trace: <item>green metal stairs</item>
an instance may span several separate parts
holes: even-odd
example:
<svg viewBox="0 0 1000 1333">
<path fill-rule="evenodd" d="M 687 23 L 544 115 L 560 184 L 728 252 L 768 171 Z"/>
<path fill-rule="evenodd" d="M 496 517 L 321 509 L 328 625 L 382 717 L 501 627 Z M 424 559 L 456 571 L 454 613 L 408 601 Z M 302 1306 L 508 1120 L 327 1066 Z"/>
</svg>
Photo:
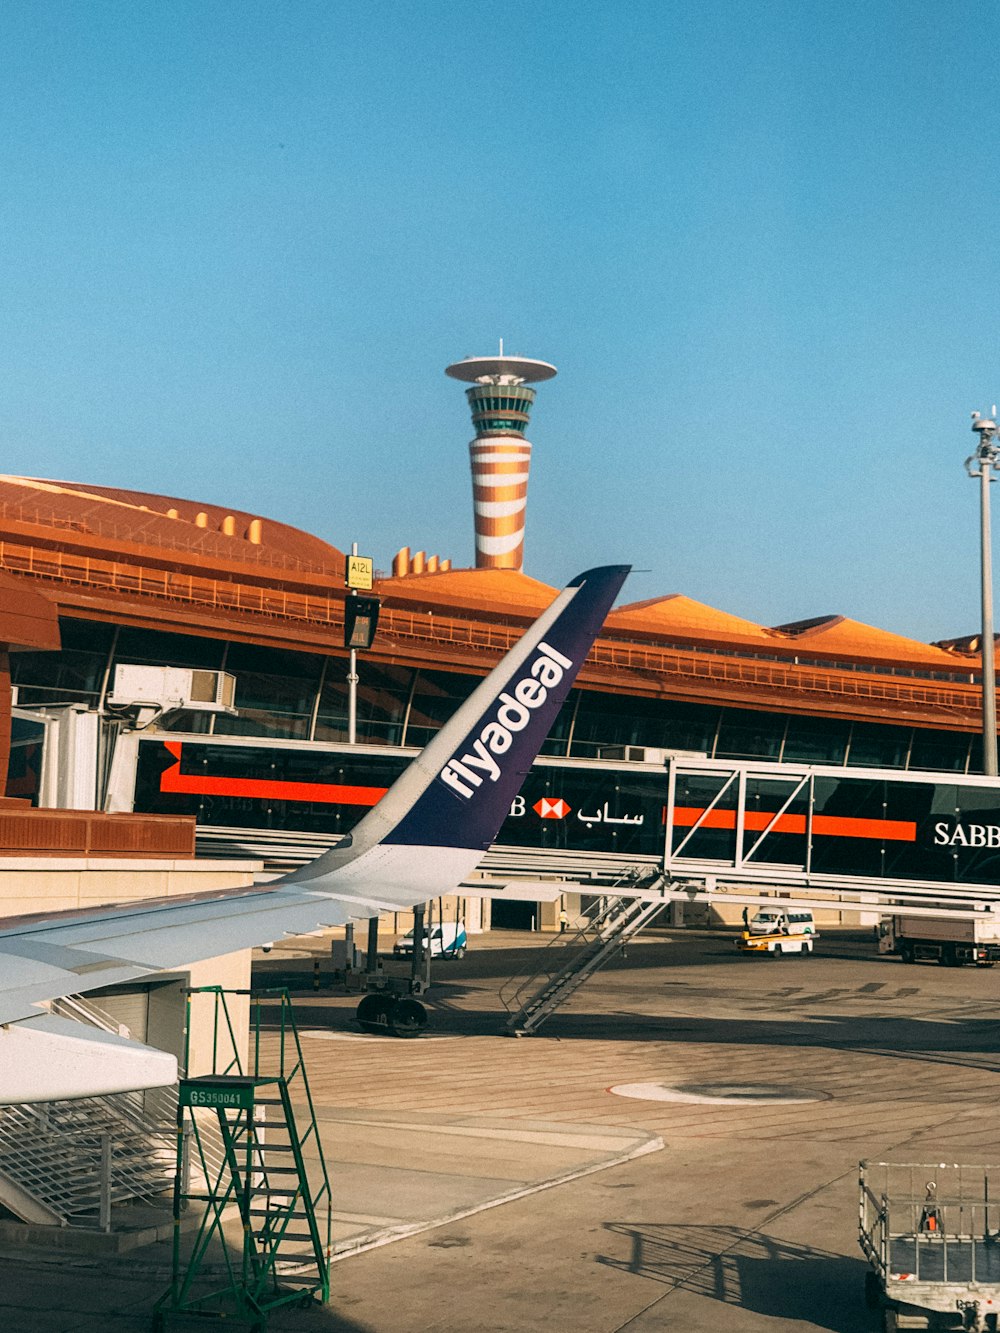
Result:
<svg viewBox="0 0 1000 1333">
<path fill-rule="evenodd" d="M 214 1003 L 214 1072 L 181 1081 L 178 1114 L 172 1281 L 154 1309 L 153 1333 L 168 1329 L 173 1314 L 245 1321 L 255 1333 L 265 1333 L 270 1312 L 291 1304 L 310 1305 L 328 1300 L 332 1198 L 293 1011 L 286 991 L 236 992 L 204 987 L 190 996 L 207 995 Z M 250 997 L 250 1053 L 245 1072 L 227 998 Z"/>
</svg>

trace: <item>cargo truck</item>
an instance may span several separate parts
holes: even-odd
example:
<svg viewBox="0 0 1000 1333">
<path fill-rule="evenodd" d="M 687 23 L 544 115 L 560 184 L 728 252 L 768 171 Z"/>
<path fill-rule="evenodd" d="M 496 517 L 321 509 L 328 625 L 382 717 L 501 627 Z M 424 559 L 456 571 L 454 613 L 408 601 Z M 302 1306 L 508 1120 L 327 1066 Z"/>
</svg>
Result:
<svg viewBox="0 0 1000 1333">
<path fill-rule="evenodd" d="M 992 966 L 1000 957 L 1000 918 L 994 916 L 975 918 L 958 918 L 897 915 L 883 918 L 878 928 L 880 953 L 898 953 L 904 962 L 936 961 L 943 965 L 954 966 L 970 963 L 984 967 Z"/>
</svg>

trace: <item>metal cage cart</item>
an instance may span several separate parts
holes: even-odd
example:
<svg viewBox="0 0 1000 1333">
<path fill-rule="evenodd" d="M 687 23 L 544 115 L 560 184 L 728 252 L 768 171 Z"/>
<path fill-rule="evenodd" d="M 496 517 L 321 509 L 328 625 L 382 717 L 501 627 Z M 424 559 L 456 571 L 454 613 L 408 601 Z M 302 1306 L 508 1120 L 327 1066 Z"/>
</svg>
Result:
<svg viewBox="0 0 1000 1333">
<path fill-rule="evenodd" d="M 883 1328 L 888 1333 L 898 1329 L 972 1330 L 976 1333 L 996 1333 L 1000 1319 L 1000 1166 L 975 1166 L 941 1163 L 893 1163 L 864 1161 L 860 1163 L 859 1198 L 859 1244 L 873 1268 L 866 1276 L 865 1296 L 869 1306 L 883 1310 Z"/>
</svg>

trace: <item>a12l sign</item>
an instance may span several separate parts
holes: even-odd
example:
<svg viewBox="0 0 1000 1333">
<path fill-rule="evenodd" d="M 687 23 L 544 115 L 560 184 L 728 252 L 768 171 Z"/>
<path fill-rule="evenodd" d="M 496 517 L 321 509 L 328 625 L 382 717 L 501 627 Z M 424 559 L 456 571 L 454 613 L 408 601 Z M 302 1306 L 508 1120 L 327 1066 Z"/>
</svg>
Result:
<svg viewBox="0 0 1000 1333">
<path fill-rule="evenodd" d="M 373 587 L 373 558 L 354 555 L 348 555 L 346 567 L 346 586 L 350 589 L 362 591 L 371 591 Z"/>
</svg>

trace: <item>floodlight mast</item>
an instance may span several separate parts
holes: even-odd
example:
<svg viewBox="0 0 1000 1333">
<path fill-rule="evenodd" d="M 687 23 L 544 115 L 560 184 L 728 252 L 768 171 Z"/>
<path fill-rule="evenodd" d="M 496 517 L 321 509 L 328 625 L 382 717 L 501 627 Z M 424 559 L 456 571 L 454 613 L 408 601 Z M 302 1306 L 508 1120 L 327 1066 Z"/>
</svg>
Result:
<svg viewBox="0 0 1000 1333">
<path fill-rule="evenodd" d="M 965 466 L 969 477 L 980 479 L 981 595 L 981 632 L 983 772 L 991 776 L 998 776 L 995 659 L 994 644 L 990 506 L 989 485 L 993 478 L 992 473 L 1000 471 L 1000 446 L 996 443 L 997 427 L 995 419 L 982 417 L 978 412 L 972 412 L 972 430 L 979 437 L 975 453 L 966 460 Z"/>
</svg>

